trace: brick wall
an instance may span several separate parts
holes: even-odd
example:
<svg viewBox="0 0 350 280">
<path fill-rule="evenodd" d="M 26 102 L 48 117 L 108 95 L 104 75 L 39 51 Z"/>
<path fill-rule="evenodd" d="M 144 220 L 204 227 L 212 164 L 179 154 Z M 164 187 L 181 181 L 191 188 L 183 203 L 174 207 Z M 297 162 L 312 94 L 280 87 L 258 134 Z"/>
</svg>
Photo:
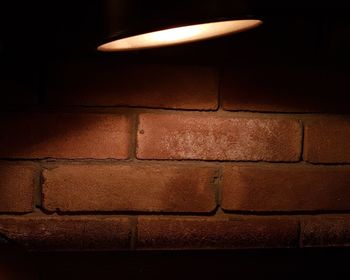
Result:
<svg viewBox="0 0 350 280">
<path fill-rule="evenodd" d="M 281 67 L 271 66 L 266 68 L 210 67 L 201 65 L 155 64 L 125 65 L 86 60 L 61 63 L 52 68 L 44 95 L 24 87 L 14 88 L 6 83 L 2 90 L 12 89 L 12 95 L 20 97 L 3 99 L 3 112 L 0 116 L 0 241 L 16 243 L 32 250 L 84 250 L 173 249 L 314 247 L 350 245 L 350 107 L 345 95 L 338 93 L 348 88 L 345 74 L 322 71 L 318 69 Z"/>
</svg>

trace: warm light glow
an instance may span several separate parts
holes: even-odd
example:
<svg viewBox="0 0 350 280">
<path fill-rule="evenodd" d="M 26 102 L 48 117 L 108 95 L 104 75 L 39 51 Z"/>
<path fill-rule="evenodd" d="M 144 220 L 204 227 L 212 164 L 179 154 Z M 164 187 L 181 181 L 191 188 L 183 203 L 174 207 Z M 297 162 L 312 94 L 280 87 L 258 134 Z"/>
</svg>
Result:
<svg viewBox="0 0 350 280">
<path fill-rule="evenodd" d="M 134 36 L 113 41 L 102 45 L 98 47 L 98 51 L 121 51 L 126 50 L 147 48 L 172 45 L 178 44 L 186 42 L 190 42 L 217 37 L 229 34 L 244 31 L 259 26 L 262 22 L 259 20 L 252 20 L 237 20 L 225 21 L 201 24 L 187 26 L 168 29 Z"/>
</svg>

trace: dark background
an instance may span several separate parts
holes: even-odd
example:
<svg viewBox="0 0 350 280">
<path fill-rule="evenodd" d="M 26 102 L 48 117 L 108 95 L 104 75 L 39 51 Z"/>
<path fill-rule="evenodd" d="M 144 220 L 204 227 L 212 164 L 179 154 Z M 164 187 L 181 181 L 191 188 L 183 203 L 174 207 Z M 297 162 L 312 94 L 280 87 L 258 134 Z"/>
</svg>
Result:
<svg viewBox="0 0 350 280">
<path fill-rule="evenodd" d="M 348 66 L 350 62 L 350 24 L 349 9 L 339 6 L 333 1 L 326 6 L 299 3 L 298 1 L 278 3 L 271 1 L 256 1 L 256 9 L 265 23 L 259 28 L 231 36 L 206 41 L 163 48 L 116 53 L 98 53 L 96 49 L 101 32 L 101 1 L 53 1 L 40 2 L 42 1 L 1 1 L 0 8 L 0 81 L 20 87 L 20 91 L 33 92 L 38 95 L 36 106 L 46 106 L 47 81 L 54 71 L 57 63 L 81 60 L 96 59 L 106 64 L 152 63 L 167 64 L 196 64 L 223 67 L 227 66 L 259 68 L 263 67 L 276 68 L 316 69 L 327 73 L 323 76 L 343 77 L 341 83 L 346 84 L 349 71 Z M 0 88 L 0 106 L 7 110 L 9 105 L 15 107 L 21 97 L 11 98 L 11 92 Z M 338 80 L 335 84 L 334 96 L 344 104 L 349 93 L 343 89 L 344 85 L 337 88 Z M 308 93 L 312 98 L 330 98 L 327 94 L 323 97 L 321 92 L 316 91 Z M 287 73 L 298 78 L 298 73 Z M 168 1 L 171 5 L 180 1 Z"/>
<path fill-rule="evenodd" d="M 1 252 L 0 257 L 0 279 L 30 279 L 112 279 L 303 279 L 307 278 L 312 279 L 318 278 L 323 279 L 347 279 L 349 272 L 348 262 L 350 254 L 348 249 L 335 248 L 321 249 L 282 249 L 218 251 L 179 251 L 111 252 L 32 253 L 28 253 L 11 250 Z M 9 275 L 14 278 L 4 278 Z"/>
<path fill-rule="evenodd" d="M 117 53 L 96 53 L 96 48 L 100 33 L 101 11 L 100 7 L 101 1 L 57 1 L 53 0 L 43 4 L 36 1 L 2 1 L 0 5 L 0 44 L 1 76 L 11 75 L 16 76 L 18 80 L 24 79 L 32 81 L 37 80 L 39 84 L 43 82 L 52 64 L 57 61 L 72 59 L 84 59 L 93 57 L 115 63 L 127 63 L 140 62 L 219 65 L 249 65 L 253 64 L 270 65 L 302 65 L 320 67 L 335 70 L 348 70 L 350 59 L 349 51 L 350 47 L 350 24 L 349 9 L 342 7 L 335 8 L 334 2 L 325 7 L 313 7 L 302 5 L 297 2 L 290 6 L 284 1 L 285 8 L 280 2 L 279 6 L 270 1 L 257 1 L 256 9 L 264 21 L 262 26 L 254 30 L 231 36 L 173 47 Z"/>
</svg>

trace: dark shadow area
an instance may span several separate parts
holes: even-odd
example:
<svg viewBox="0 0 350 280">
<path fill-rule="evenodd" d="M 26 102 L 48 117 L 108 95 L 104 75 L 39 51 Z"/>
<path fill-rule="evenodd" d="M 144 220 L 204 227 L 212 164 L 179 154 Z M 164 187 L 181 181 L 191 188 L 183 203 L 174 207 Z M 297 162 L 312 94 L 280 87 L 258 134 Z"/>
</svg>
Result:
<svg viewBox="0 0 350 280">
<path fill-rule="evenodd" d="M 121 148 L 123 155 L 120 156 L 119 151 L 120 143 L 118 143 L 119 135 L 119 130 L 123 133 L 123 129 L 128 130 L 131 121 L 124 116 L 119 119 L 118 114 L 113 115 L 97 114 L 72 114 L 60 113 L 56 114 L 28 113 L 10 114 L 12 113 L 0 115 L 0 127 L 7 132 L 0 135 L 0 157 L 5 158 L 88 158 L 98 158 L 102 159 L 113 158 L 126 158 L 128 153 L 128 147 Z M 105 135 L 100 135 L 101 139 L 96 139 L 96 134 L 89 132 L 102 127 L 107 127 L 112 123 L 120 128 L 118 131 L 113 131 L 114 137 L 106 139 Z M 97 153 L 92 152 L 90 144 L 97 147 L 101 140 L 105 141 L 106 145 L 98 150 Z"/>
<path fill-rule="evenodd" d="M 11 279 L 39 279 L 43 280 L 66 279 L 217 279 L 221 278 L 238 279 L 300 279 L 305 276 L 314 279 L 320 276 L 330 279 L 341 279 L 348 271 L 348 260 L 350 256 L 350 250 L 345 248 L 329 248 L 327 249 L 283 249 L 219 251 L 171 251 L 109 252 L 93 252 L 81 253 L 77 252 L 47 253 L 27 253 L 7 254 L 5 258 L 0 254 L 1 264 L 10 270 L 16 270 L 20 277 Z M 20 278 L 25 271 L 27 277 Z"/>
<path fill-rule="evenodd" d="M 23 104 L 46 106 L 51 105 L 73 105 L 126 106 L 130 103 L 139 102 L 136 106 L 145 107 L 162 107 L 162 94 L 154 101 L 139 101 L 143 96 L 139 91 L 143 87 L 153 90 L 144 79 L 162 80 L 173 73 L 164 74 L 161 70 L 149 76 L 147 68 L 149 64 L 160 64 L 167 67 L 188 65 L 209 66 L 218 69 L 225 69 L 222 88 L 225 99 L 223 106 L 228 110 L 248 110 L 270 112 L 312 112 L 349 113 L 349 93 L 350 33 L 350 21 L 347 8 L 323 7 L 294 3 L 287 8 L 269 1 L 256 4 L 264 24 L 259 28 L 231 36 L 195 43 L 163 48 L 116 53 L 98 53 L 96 49 L 99 27 L 99 1 L 52 1 L 46 4 L 22 3 L 20 9 L 11 1 L 4 1 L 4 6 L 1 10 L 2 27 L 0 37 L 0 99 L 2 104 L 16 106 Z M 129 74 L 124 72 L 124 66 L 133 64 L 146 65 L 144 71 Z M 176 92 L 169 92 L 170 87 L 163 86 L 163 91 L 167 91 L 168 100 L 176 100 Z M 90 91 L 99 89 L 103 93 L 96 98 L 89 99 Z M 182 100 L 191 99 L 193 92 L 181 96 Z M 129 78 L 133 82 L 129 88 L 122 84 Z M 62 82 L 55 89 L 55 81 Z M 48 85 L 48 81 L 54 81 L 53 85 Z M 198 95 L 194 103 L 201 99 Z M 63 72 L 58 68 L 64 65 Z M 192 77 L 189 71 L 185 76 Z M 65 98 L 65 94 L 69 96 L 68 102 Z M 168 85 L 172 80 L 163 82 Z M 182 71 L 181 67 L 174 74 Z"/>
<path fill-rule="evenodd" d="M 35 280 L 39 279 L 39 273 L 36 266 L 34 259 L 25 251 L 11 242 L 0 236 L 0 280 Z"/>
</svg>

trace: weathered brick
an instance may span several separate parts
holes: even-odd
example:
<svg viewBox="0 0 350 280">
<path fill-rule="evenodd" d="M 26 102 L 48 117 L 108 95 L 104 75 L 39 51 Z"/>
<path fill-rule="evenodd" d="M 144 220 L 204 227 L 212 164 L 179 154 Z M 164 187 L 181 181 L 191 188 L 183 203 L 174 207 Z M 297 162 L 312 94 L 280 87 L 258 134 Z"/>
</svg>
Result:
<svg viewBox="0 0 350 280">
<path fill-rule="evenodd" d="M 307 161 L 317 163 L 350 163 L 350 120 L 343 118 L 341 119 L 328 119 L 310 120 L 305 122 L 304 159 Z"/>
<path fill-rule="evenodd" d="M 298 221 L 291 218 L 283 218 L 275 217 L 271 218 L 259 217 L 252 218 L 248 217 L 238 217 L 234 219 L 218 218 L 208 218 L 194 217 L 188 218 L 164 217 L 140 217 L 138 223 L 138 233 L 137 248 L 142 249 L 219 249 L 242 248 L 288 247 L 292 247 L 296 246 L 298 238 Z"/>
<path fill-rule="evenodd" d="M 301 247 L 339 247 L 350 246 L 350 215 L 322 215 L 320 216 L 308 217 L 304 218 L 301 222 Z"/>
<path fill-rule="evenodd" d="M 211 168 L 183 165 L 174 166 L 155 164 L 119 164 L 117 165 L 74 165 L 60 166 L 51 170 L 46 170 L 42 173 L 44 177 L 43 194 L 43 207 L 48 210 L 53 211 L 57 210 L 62 211 L 144 211 L 177 212 L 209 212 L 215 209 L 216 205 L 215 198 L 215 190 L 212 184 L 216 175 L 215 169 Z"/>
<path fill-rule="evenodd" d="M 0 219 L 0 233 L 12 241 L 25 247 L 31 250 L 57 250 L 61 251 L 88 250 L 105 250 L 128 249 L 130 246 L 130 240 L 131 232 L 129 219 L 125 217 L 28 217 L 16 217 L 2 216 Z"/>
<path fill-rule="evenodd" d="M 301 128 L 300 124 L 297 120 L 285 119 L 270 119 L 215 117 L 209 114 L 141 114 L 139 118 L 139 125 L 137 137 L 137 157 L 141 159 L 188 159 L 221 160 L 264 161 L 299 161 L 301 150 Z"/>
<path fill-rule="evenodd" d="M 218 97 L 218 70 L 209 67 L 197 66 L 163 65 L 148 64 L 140 65 L 126 65 L 106 63 L 102 63 L 97 61 L 90 61 L 83 63 L 69 63 L 58 66 L 56 70 L 55 79 L 50 85 L 48 96 L 49 102 L 54 104 L 100 106 L 131 106 L 186 109 L 202 109 L 209 110 L 217 108 Z"/>
<path fill-rule="evenodd" d="M 123 115 L 103 114 L 70 114 L 5 114 L 0 116 L 0 157 L 31 158 L 110 158 L 123 159 L 128 158 L 131 140 L 131 121 L 129 117 Z"/>
<path fill-rule="evenodd" d="M 0 212 L 30 212 L 33 210 L 34 202 L 34 197 L 33 199 L 35 185 L 36 169 L 34 166 L 30 165 L 1 163 L 0 166 Z"/>
<path fill-rule="evenodd" d="M 237 211 L 311 211 L 328 210 L 332 211 L 339 210 L 350 210 L 350 168 L 346 167 L 309 167 L 304 166 L 229 166 L 225 167 L 223 173 L 222 208 L 226 210 Z"/>
</svg>

